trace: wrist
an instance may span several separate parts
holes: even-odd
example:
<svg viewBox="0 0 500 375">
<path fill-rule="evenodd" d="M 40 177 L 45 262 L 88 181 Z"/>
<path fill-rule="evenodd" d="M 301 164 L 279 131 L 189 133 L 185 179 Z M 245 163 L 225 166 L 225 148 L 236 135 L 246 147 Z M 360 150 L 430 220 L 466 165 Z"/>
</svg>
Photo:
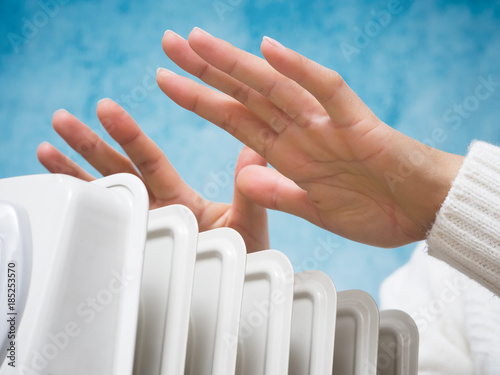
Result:
<svg viewBox="0 0 500 375">
<path fill-rule="evenodd" d="M 398 195 L 393 198 L 404 211 L 415 226 L 418 240 L 424 239 L 434 222 L 437 214 L 449 191 L 463 163 L 464 157 L 435 149 L 405 136 L 406 140 L 400 143 L 400 152 L 404 157 L 406 169 L 399 166 L 399 170 L 407 173 L 408 177 L 402 183 Z"/>
<path fill-rule="evenodd" d="M 425 214 L 425 225 L 427 229 L 431 228 L 436 218 L 438 212 L 446 198 L 459 171 L 464 161 L 464 156 L 453 154 L 438 150 L 436 150 L 434 160 L 429 172 L 429 203 L 430 201 L 429 209 Z"/>
</svg>

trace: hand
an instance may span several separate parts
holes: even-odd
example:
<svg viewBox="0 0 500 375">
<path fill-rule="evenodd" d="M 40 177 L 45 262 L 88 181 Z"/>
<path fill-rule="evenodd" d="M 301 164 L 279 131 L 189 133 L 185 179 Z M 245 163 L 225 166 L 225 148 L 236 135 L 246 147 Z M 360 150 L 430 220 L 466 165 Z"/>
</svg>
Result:
<svg viewBox="0 0 500 375">
<path fill-rule="evenodd" d="M 187 41 L 171 31 L 166 32 L 163 39 L 163 50 L 178 66 L 221 91 L 217 91 L 161 68 L 157 76 L 158 85 L 173 101 L 221 127 L 262 155 L 276 170 L 260 165 L 247 166 L 241 170 L 236 180 L 237 188 L 256 204 L 294 214 L 330 231 L 359 242 L 384 247 L 400 246 L 424 238 L 460 166 L 462 158 L 426 146 L 396 131 L 377 118 L 337 73 L 310 60 L 268 38 L 264 38 L 261 48 L 265 60 L 238 49 L 228 43 L 195 28 Z"/>
<path fill-rule="evenodd" d="M 132 173 L 142 179 L 149 193 L 151 209 L 173 204 L 183 204 L 193 211 L 198 221 L 200 232 L 220 227 L 230 227 L 238 231 L 243 237 L 249 252 L 270 248 L 269 241 L 266 210 L 250 201 L 235 187 L 232 205 L 212 202 L 203 199 L 184 182 L 163 153 L 153 141 L 144 134 L 129 114 L 116 103 L 105 98 L 98 103 L 97 114 L 103 126 L 113 139 L 118 142 L 129 157 L 123 155 L 105 142 L 88 127 L 72 115 L 62 109 L 53 115 L 53 127 L 62 138 L 104 176 L 119 173 Z M 50 172 L 67 174 L 90 182 L 95 178 L 51 145 L 44 142 L 39 148 L 37 154 L 40 161 Z M 235 176 L 246 166 L 255 165 L 266 166 L 265 160 L 246 146 L 240 154 L 236 165 Z"/>
</svg>

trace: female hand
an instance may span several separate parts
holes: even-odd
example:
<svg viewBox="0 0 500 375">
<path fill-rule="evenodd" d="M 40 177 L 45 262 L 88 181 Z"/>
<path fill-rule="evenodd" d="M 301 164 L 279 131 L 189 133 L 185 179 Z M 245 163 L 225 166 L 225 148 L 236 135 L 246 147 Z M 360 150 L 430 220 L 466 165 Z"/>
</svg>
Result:
<svg viewBox="0 0 500 375">
<path fill-rule="evenodd" d="M 338 74 L 265 37 L 261 46 L 263 59 L 241 50 L 195 27 L 187 41 L 171 31 L 166 32 L 163 39 L 164 51 L 177 65 L 218 90 L 214 90 L 164 69 L 158 70 L 157 81 L 161 89 L 176 103 L 221 127 L 253 149 L 268 161 L 275 169 L 260 165 L 245 166 L 239 173 L 236 180 L 238 190 L 258 205 L 291 213 L 344 237 L 363 243 L 384 247 L 400 246 L 424 238 L 462 162 L 462 158 L 426 146 L 396 131 L 377 118 Z"/>
<path fill-rule="evenodd" d="M 121 107 L 110 99 L 104 99 L 99 102 L 97 112 L 100 122 L 113 139 L 117 141 L 129 157 L 124 156 L 101 139 L 97 134 L 71 114 L 63 110 L 57 111 L 53 117 L 53 127 L 64 140 L 104 176 L 119 173 L 132 173 L 142 179 L 149 193 L 151 209 L 171 204 L 183 204 L 193 211 L 198 221 L 200 231 L 223 227 L 230 227 L 238 231 L 243 237 L 249 252 L 270 248 L 269 241 L 266 210 L 248 200 L 239 190 L 235 188 L 232 205 L 206 201 L 185 183 L 156 144 L 146 136 L 128 113 Z M 67 174 L 88 181 L 96 179 L 47 142 L 39 146 L 37 154 L 40 161 L 50 172 Z M 236 167 L 235 176 L 246 166 L 255 165 L 266 166 L 265 160 L 246 146 L 240 154 Z"/>
</svg>

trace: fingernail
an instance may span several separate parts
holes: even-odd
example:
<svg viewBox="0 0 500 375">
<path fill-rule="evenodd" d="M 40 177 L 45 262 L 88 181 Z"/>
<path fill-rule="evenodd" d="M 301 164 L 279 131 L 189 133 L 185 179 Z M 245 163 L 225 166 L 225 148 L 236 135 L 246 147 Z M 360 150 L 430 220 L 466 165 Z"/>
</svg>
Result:
<svg viewBox="0 0 500 375">
<path fill-rule="evenodd" d="M 166 30 L 164 34 L 165 35 L 169 34 L 173 36 L 177 37 L 184 40 L 185 39 L 178 34 L 171 30 Z"/>
<path fill-rule="evenodd" d="M 159 74 L 171 76 L 177 75 L 177 74 L 167 69 L 160 67 L 157 70 L 157 75 L 161 75 Z"/>
<path fill-rule="evenodd" d="M 97 104 L 99 105 L 100 104 L 111 99 L 108 98 L 103 98 L 99 100 Z"/>
<path fill-rule="evenodd" d="M 202 33 L 209 36 L 213 36 L 210 34 L 206 31 L 198 27 L 194 27 L 194 30 L 200 31 Z"/>
<path fill-rule="evenodd" d="M 68 111 L 64 109 L 59 109 L 55 111 L 54 114 L 54 115 L 58 113 L 68 113 Z"/>
<path fill-rule="evenodd" d="M 281 48 L 281 49 L 285 49 L 285 48 L 282 44 L 275 40 L 269 37 L 265 36 L 264 35 L 263 40 L 266 41 L 274 47 Z"/>
</svg>

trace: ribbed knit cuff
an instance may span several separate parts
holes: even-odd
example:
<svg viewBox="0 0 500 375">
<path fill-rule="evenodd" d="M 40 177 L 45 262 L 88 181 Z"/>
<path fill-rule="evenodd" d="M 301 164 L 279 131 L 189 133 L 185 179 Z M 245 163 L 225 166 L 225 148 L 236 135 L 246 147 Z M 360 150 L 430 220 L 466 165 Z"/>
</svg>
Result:
<svg viewBox="0 0 500 375">
<path fill-rule="evenodd" d="M 490 144 L 476 141 L 471 144 L 468 155 L 458 173 L 446 198 L 437 215 L 435 222 L 428 235 L 429 254 L 444 261 L 475 280 L 498 295 L 500 295 L 500 149 Z"/>
</svg>

